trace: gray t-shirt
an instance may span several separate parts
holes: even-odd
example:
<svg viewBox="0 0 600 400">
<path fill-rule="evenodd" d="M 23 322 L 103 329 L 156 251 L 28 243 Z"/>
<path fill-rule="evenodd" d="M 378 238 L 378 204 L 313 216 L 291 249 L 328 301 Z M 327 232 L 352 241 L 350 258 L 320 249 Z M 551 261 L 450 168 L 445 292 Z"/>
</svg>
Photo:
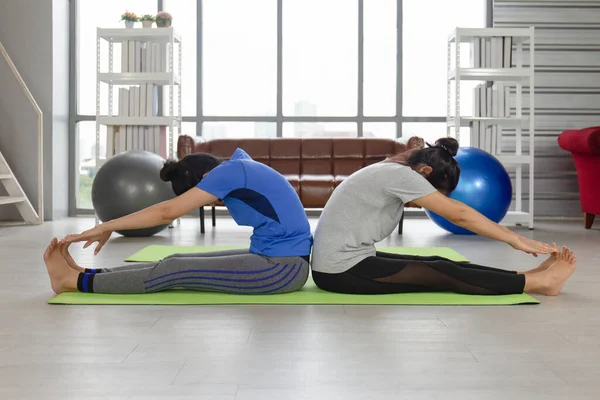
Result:
<svg viewBox="0 0 600 400">
<path fill-rule="evenodd" d="M 406 203 L 430 194 L 437 191 L 426 179 L 409 167 L 390 161 L 384 161 L 361 169 L 343 181 L 334 191 L 320 216 L 314 237 L 312 260 L 312 270 L 325 273 L 341 273 L 349 269 L 367 257 L 375 255 L 375 243 L 382 241 L 394 231 L 400 220 Z"/>
</svg>

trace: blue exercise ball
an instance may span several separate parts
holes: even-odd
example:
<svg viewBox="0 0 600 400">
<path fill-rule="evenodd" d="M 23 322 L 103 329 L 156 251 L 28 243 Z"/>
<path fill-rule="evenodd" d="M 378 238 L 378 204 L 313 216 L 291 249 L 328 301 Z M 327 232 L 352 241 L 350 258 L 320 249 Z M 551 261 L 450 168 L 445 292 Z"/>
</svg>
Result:
<svg viewBox="0 0 600 400">
<path fill-rule="evenodd" d="M 476 210 L 491 220 L 497 223 L 501 221 L 507 213 L 512 199 L 512 184 L 509 176 L 503 165 L 492 155 L 478 148 L 467 147 L 460 148 L 455 158 L 460 167 L 460 177 L 457 186 L 449 197 L 463 203 Z M 437 225 L 449 232 L 457 234 L 473 234 L 473 232 L 453 224 L 446 219 L 426 209 L 427 216 Z"/>
</svg>

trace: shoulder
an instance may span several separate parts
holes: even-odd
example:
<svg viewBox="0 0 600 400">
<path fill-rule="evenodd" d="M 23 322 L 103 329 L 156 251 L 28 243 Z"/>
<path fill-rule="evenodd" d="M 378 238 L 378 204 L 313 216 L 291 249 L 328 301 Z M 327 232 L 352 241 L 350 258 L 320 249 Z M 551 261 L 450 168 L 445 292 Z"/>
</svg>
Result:
<svg viewBox="0 0 600 400">
<path fill-rule="evenodd" d="M 230 161 L 241 160 L 253 160 L 243 149 L 239 148 L 237 148 L 232 155 L 230 159 Z"/>
<path fill-rule="evenodd" d="M 392 185 L 398 186 L 411 187 L 417 186 L 417 187 L 430 189 L 432 187 L 428 180 L 410 167 L 395 162 L 391 162 L 383 168 L 382 173 L 385 177 L 386 182 Z"/>
</svg>

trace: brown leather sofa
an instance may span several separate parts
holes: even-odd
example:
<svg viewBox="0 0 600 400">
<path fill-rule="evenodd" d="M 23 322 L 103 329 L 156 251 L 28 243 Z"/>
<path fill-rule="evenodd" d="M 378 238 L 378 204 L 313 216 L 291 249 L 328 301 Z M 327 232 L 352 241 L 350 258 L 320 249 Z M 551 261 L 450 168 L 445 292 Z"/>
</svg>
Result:
<svg viewBox="0 0 600 400">
<path fill-rule="evenodd" d="M 228 159 L 237 147 L 242 148 L 255 160 L 270 166 L 286 177 L 296 191 L 305 208 L 323 208 L 334 190 L 344 179 L 361 168 L 380 161 L 389 156 L 405 151 L 406 145 L 394 140 L 378 138 L 286 138 L 218 139 L 205 141 L 201 138 L 183 135 L 178 138 L 177 156 L 181 159 L 190 154 L 203 152 L 208 153 L 222 160 Z M 201 232 L 204 233 L 204 209 L 200 208 Z M 216 226 L 215 210 L 212 206 L 212 225 Z M 399 232 L 403 228 L 401 222 Z"/>
</svg>

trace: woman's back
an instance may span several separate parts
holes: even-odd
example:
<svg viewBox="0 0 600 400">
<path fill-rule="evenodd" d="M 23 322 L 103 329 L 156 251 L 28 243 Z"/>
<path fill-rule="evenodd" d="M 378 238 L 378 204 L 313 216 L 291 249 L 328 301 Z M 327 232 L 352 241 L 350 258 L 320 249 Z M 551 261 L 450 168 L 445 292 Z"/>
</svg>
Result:
<svg viewBox="0 0 600 400">
<path fill-rule="evenodd" d="M 431 193 L 436 190 L 421 176 L 409 167 L 393 162 L 384 161 L 364 168 L 351 175 L 335 190 L 322 213 L 315 233 L 313 255 L 311 264 L 313 270 L 334 273 L 340 273 L 352 267 L 356 262 L 375 254 L 375 244 L 390 235 L 398 224 L 403 212 L 403 204 L 417 198 Z"/>
</svg>

